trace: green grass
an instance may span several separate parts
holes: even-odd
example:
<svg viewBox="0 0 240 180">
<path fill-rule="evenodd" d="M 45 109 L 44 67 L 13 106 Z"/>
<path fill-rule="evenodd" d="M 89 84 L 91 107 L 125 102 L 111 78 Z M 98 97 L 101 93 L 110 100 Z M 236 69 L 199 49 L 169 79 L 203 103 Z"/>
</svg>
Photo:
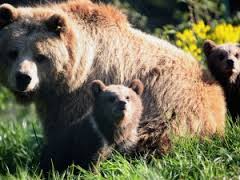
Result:
<svg viewBox="0 0 240 180">
<path fill-rule="evenodd" d="M 236 125 L 232 127 L 228 125 L 225 138 L 217 138 L 202 140 L 195 138 L 187 139 L 185 138 L 177 139 L 171 153 L 160 159 L 151 158 L 147 161 L 142 157 L 129 160 L 116 153 L 113 158 L 98 165 L 96 172 L 89 172 L 82 170 L 79 176 L 74 176 L 72 172 L 73 168 L 69 168 L 65 173 L 61 174 L 54 172 L 52 174 L 52 179 L 127 179 L 131 180 L 140 179 L 214 179 L 231 178 L 236 179 L 240 177 L 240 127 Z M 19 108 L 14 116 L 10 113 L 1 115 L 0 128 L 0 179 L 8 179 L 12 180 L 17 179 L 41 179 L 41 173 L 38 167 L 39 156 L 42 140 L 41 128 L 34 113 L 23 108 Z"/>
</svg>

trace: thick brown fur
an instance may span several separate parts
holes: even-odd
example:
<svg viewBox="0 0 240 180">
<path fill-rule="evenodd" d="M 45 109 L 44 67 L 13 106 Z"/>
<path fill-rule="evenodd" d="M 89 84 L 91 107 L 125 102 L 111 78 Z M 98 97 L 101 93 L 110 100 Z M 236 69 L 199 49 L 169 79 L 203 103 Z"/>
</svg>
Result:
<svg viewBox="0 0 240 180">
<path fill-rule="evenodd" d="M 239 117 L 240 113 L 240 45 L 238 44 L 229 43 L 218 45 L 214 43 L 214 42 L 210 40 L 206 40 L 203 47 L 204 52 L 206 56 L 206 59 L 209 69 L 218 82 L 220 83 L 224 90 L 225 95 L 227 103 L 227 107 L 234 122 Z"/>
<path fill-rule="evenodd" d="M 54 134 L 54 130 L 63 129 L 80 117 L 84 116 L 89 110 L 93 103 L 92 95 L 88 93 L 88 84 L 95 79 L 99 79 L 107 84 L 127 84 L 136 78 L 141 80 L 145 86 L 145 90 L 142 96 L 144 109 L 139 128 L 139 149 L 154 149 L 160 152 L 163 144 L 168 142 L 169 133 L 182 136 L 189 135 L 210 136 L 214 134 L 223 135 L 225 126 L 225 103 L 223 93 L 221 88 L 207 71 L 203 69 L 193 57 L 167 42 L 132 28 L 123 14 L 112 6 L 87 2 L 80 2 L 76 0 L 66 3 L 50 5 L 46 7 L 42 6 L 31 8 L 22 7 L 13 9 L 18 16 L 1 30 L 0 53 L 2 75 L 1 82 L 15 92 L 14 75 L 15 71 L 22 70 L 22 62 L 37 68 L 38 74 L 33 75 L 36 80 L 34 88 L 26 87 L 26 91 L 17 93 L 22 95 L 33 91 L 36 92 L 33 98 L 44 129 L 45 136 L 47 140 Z M 58 22 L 56 31 L 48 26 L 49 19 L 54 15 L 62 20 L 53 22 Z M 35 62 L 39 54 L 47 57 L 43 64 Z M 18 52 L 17 56 L 10 56 L 14 47 Z M 27 67 L 23 73 L 29 74 Z"/>
</svg>

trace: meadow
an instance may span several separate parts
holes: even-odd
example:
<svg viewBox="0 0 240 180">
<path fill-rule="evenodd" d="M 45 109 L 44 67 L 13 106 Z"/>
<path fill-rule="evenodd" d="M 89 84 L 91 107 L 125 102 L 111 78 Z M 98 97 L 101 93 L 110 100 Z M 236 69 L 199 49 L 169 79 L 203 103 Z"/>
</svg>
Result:
<svg viewBox="0 0 240 180">
<path fill-rule="evenodd" d="M 143 157 L 137 157 L 133 159 L 126 158 L 115 152 L 112 158 L 101 163 L 97 166 L 95 172 L 89 172 L 77 167 L 80 171 L 79 175 L 73 175 L 73 166 L 61 174 L 53 171 L 50 175 L 51 179 L 127 179 L 131 180 L 138 179 L 231 179 L 240 179 L 240 126 L 236 124 L 232 125 L 230 116 L 227 121 L 226 136 L 221 138 L 215 137 L 206 139 L 190 138 L 174 138 L 174 143 L 172 151 L 166 156 L 157 158 L 150 155 Z M 17 179 L 28 180 L 41 179 L 42 175 L 38 165 L 41 147 L 43 142 L 43 138 L 40 124 L 34 111 L 34 105 L 26 108 L 13 105 L 10 109 L 6 108 L 1 112 L 0 131 L 0 179 L 7 179 L 12 180 Z"/>
</svg>

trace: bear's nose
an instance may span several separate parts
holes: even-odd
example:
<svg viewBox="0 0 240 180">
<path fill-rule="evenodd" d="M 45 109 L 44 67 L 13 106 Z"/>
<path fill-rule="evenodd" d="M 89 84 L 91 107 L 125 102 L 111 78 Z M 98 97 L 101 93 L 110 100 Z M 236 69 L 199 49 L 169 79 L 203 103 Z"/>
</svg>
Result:
<svg viewBox="0 0 240 180">
<path fill-rule="evenodd" d="M 234 66 L 234 61 L 232 59 L 228 59 L 227 62 L 228 69 L 229 68 L 233 68 Z"/>
<path fill-rule="evenodd" d="M 26 89 L 29 84 L 31 80 L 31 77 L 29 75 L 22 73 L 18 72 L 16 75 L 16 86 L 17 90 L 22 91 L 26 90 Z"/>
<path fill-rule="evenodd" d="M 118 105 L 119 103 L 119 109 L 121 110 L 125 110 L 126 108 L 126 102 L 124 101 L 119 101 Z"/>
</svg>

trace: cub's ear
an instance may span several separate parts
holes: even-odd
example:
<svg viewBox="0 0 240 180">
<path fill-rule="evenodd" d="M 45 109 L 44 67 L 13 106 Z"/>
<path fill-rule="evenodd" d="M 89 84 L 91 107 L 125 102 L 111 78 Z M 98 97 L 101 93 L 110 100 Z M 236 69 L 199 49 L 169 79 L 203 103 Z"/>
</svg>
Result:
<svg viewBox="0 0 240 180">
<path fill-rule="evenodd" d="M 99 95 L 105 88 L 106 87 L 104 83 L 100 80 L 94 80 L 93 82 L 92 80 L 91 86 L 92 92 L 94 96 L 95 97 Z"/>
<path fill-rule="evenodd" d="M 0 28 L 2 28 L 7 25 L 13 22 L 17 19 L 18 15 L 18 12 L 16 8 L 9 4 L 4 4 L 0 6 Z"/>
<path fill-rule="evenodd" d="M 144 85 L 143 84 L 139 79 L 134 79 L 136 80 L 133 80 L 129 86 L 129 88 L 131 88 L 134 92 L 135 90 L 136 94 L 138 94 L 140 97 L 142 94 L 144 89 Z"/>
<path fill-rule="evenodd" d="M 203 50 L 205 55 L 208 56 L 211 52 L 214 47 L 216 47 L 216 44 L 214 42 L 210 40 L 206 40 L 203 45 Z"/>
<path fill-rule="evenodd" d="M 67 21 L 65 17 L 61 15 L 57 14 L 55 14 L 51 16 L 46 22 L 46 26 L 48 30 L 57 34 L 58 35 L 67 31 Z"/>
</svg>

